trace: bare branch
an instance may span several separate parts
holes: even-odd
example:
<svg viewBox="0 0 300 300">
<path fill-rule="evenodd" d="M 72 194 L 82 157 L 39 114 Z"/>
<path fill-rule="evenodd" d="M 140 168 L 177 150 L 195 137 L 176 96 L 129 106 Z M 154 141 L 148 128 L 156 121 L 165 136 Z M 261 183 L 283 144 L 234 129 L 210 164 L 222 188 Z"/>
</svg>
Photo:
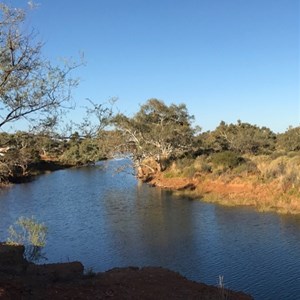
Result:
<svg viewBox="0 0 300 300">
<path fill-rule="evenodd" d="M 71 99 L 71 90 L 78 85 L 78 80 L 70 78 L 71 72 L 83 64 L 83 62 L 75 63 L 65 62 L 63 67 L 54 66 L 48 61 L 43 58 L 41 53 L 42 43 L 34 43 L 36 36 L 35 32 L 23 33 L 22 29 L 26 16 L 24 10 L 19 10 L 0 4 L 0 98 L 0 128 L 7 123 L 19 120 L 30 115 L 32 120 L 39 122 L 42 117 L 46 119 L 60 108 L 69 108 L 68 104 Z"/>
</svg>

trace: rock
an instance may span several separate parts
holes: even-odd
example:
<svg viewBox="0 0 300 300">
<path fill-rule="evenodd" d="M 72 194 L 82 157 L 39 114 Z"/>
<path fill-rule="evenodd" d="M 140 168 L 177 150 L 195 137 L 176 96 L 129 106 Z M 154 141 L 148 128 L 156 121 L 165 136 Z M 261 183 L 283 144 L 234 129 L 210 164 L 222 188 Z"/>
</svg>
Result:
<svg viewBox="0 0 300 300">
<path fill-rule="evenodd" d="M 19 274 L 23 272 L 26 268 L 28 264 L 28 263 L 24 257 L 24 252 L 25 250 L 24 246 L 20 245 L 8 245 L 4 243 L 0 243 L 0 273 Z"/>
<path fill-rule="evenodd" d="M 25 250 L 24 246 L 20 245 L 9 245 L 4 243 L 0 243 L 0 262 L 1 266 L 6 265 L 16 265 L 21 264 L 26 262 L 23 255 Z"/>
</svg>

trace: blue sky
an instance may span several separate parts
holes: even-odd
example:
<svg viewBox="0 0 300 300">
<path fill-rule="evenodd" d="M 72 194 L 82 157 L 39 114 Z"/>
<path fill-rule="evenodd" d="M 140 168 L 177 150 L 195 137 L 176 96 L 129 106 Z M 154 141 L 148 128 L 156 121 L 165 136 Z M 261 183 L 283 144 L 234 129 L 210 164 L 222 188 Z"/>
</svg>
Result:
<svg viewBox="0 0 300 300">
<path fill-rule="evenodd" d="M 201 126 L 204 131 L 213 129 L 223 120 L 229 123 L 240 119 L 245 122 L 269 127 L 276 132 L 284 132 L 289 125 L 300 126 L 300 77 L 299 73 L 300 13 L 300 0 L 126 0 L 88 0 L 82 1 L 66 0 L 60 1 L 38 0 L 39 7 L 28 14 L 28 24 L 38 30 L 40 39 L 46 43 L 43 49 L 44 55 L 54 61 L 61 57 L 78 57 L 81 50 L 85 55 L 86 66 L 77 70 L 75 76 L 81 77 L 81 83 L 74 93 L 74 97 L 79 106 L 84 104 L 86 97 L 96 102 L 105 102 L 111 97 L 118 97 L 117 106 L 120 111 L 128 115 L 133 115 L 148 98 L 158 98 L 168 103 L 185 103 L 190 113 L 195 116 L 196 124 Z M 27 1 L 17 0 L 6 0 L 2 2 L 18 7 L 26 6 Z M 77 119 L 80 112 L 73 112 L 72 118 Z"/>
</svg>

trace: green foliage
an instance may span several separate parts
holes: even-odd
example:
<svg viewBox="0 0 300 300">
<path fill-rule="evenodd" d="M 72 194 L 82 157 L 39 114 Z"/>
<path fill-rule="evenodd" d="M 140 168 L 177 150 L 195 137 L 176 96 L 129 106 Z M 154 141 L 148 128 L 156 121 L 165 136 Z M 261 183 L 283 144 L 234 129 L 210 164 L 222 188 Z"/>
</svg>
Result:
<svg viewBox="0 0 300 300">
<path fill-rule="evenodd" d="M 196 170 L 202 173 L 210 173 L 212 171 L 212 167 L 209 163 L 208 158 L 206 155 L 201 155 L 197 157 L 194 162 L 194 166 Z"/>
<path fill-rule="evenodd" d="M 180 175 L 176 172 L 172 171 L 167 171 L 163 173 L 164 178 L 175 178 L 179 176 Z"/>
<path fill-rule="evenodd" d="M 194 159 L 187 157 L 183 157 L 185 158 L 177 159 L 175 164 L 177 169 L 182 170 L 189 167 L 194 164 Z"/>
<path fill-rule="evenodd" d="M 40 162 L 40 155 L 36 143 L 36 139 L 34 135 L 29 133 L 19 131 L 13 134 L 2 134 L 0 137 L 0 141 L 6 150 L 0 157 L 0 180 L 5 182 L 9 178 L 16 178 L 21 176 L 25 176 L 29 175 L 29 168 L 31 164 Z"/>
<path fill-rule="evenodd" d="M 54 158 L 56 159 L 63 153 L 64 149 L 64 143 L 62 139 L 61 140 L 57 134 L 40 133 L 36 133 L 34 137 L 35 142 L 35 146 L 39 153 L 43 158 Z"/>
<path fill-rule="evenodd" d="M 186 178 L 193 178 L 195 176 L 196 170 L 194 166 L 195 165 L 191 165 L 189 166 L 184 168 L 182 172 L 182 176 Z"/>
<path fill-rule="evenodd" d="M 100 160 L 104 158 L 106 153 L 104 153 L 100 147 L 100 143 L 98 139 L 94 138 L 87 138 L 83 139 L 79 139 L 77 140 L 71 139 L 67 145 L 67 149 L 66 149 L 61 157 L 61 159 L 63 162 L 75 165 L 81 165 L 86 164 L 93 163 Z"/>
<path fill-rule="evenodd" d="M 107 157 L 119 141 L 119 135 L 112 132 L 103 131 L 97 137 L 81 138 L 77 132 L 73 133 L 69 140 L 61 139 L 58 135 L 54 135 L 38 133 L 36 134 L 18 131 L 12 134 L 4 133 L 0 133 L 0 182 L 17 182 L 36 173 L 36 169 L 39 167 L 42 160 L 50 160 L 59 161 L 64 164 L 73 165 L 80 165 L 93 163 Z"/>
<path fill-rule="evenodd" d="M 198 156 L 196 159 L 187 157 L 175 160 L 165 173 L 164 171 L 164 177 L 167 178 L 179 177 L 192 178 L 200 174 L 201 173 L 211 173 L 212 169 L 212 167 L 208 161 L 209 160 L 207 156 L 201 155 L 203 156 Z"/>
<path fill-rule="evenodd" d="M 29 218 L 21 217 L 15 222 L 15 224 L 10 226 L 8 230 L 9 236 L 7 240 L 7 244 L 20 245 L 25 245 L 25 257 L 30 261 L 37 261 L 43 257 L 41 250 L 45 246 L 46 242 L 47 231 L 47 227 L 42 223 L 37 222 L 33 217 Z"/>
<path fill-rule="evenodd" d="M 162 101 L 155 99 L 149 99 L 131 119 L 121 114 L 117 115 L 114 119 L 115 126 L 123 133 L 124 141 L 127 144 L 129 152 L 133 152 L 135 160 L 139 161 L 146 158 L 154 158 L 160 165 L 166 159 L 179 157 L 186 153 L 191 151 L 193 146 L 195 129 L 190 125 L 193 120 L 193 116 L 189 115 L 186 106 L 183 104 L 176 105 L 172 104 L 168 106 Z"/>
<path fill-rule="evenodd" d="M 258 174 L 259 172 L 256 165 L 253 161 L 249 160 L 245 160 L 245 161 L 237 166 L 232 170 L 234 174 L 239 175 L 245 175 L 247 176 L 251 174 Z"/>
<path fill-rule="evenodd" d="M 276 135 L 268 128 L 264 127 L 260 127 L 239 121 L 235 124 L 227 124 L 222 121 L 218 127 L 214 131 L 210 133 L 206 137 L 208 145 L 206 145 L 215 151 L 224 151 L 228 150 L 238 152 L 242 154 L 246 154 L 246 153 L 255 155 L 263 153 L 268 153 L 272 152 L 275 148 Z"/>
<path fill-rule="evenodd" d="M 216 167 L 220 167 L 232 169 L 236 167 L 242 163 L 244 161 L 242 157 L 240 157 L 237 153 L 230 151 L 222 151 L 224 152 L 215 153 L 211 155 L 211 161 L 215 168 Z"/>
<path fill-rule="evenodd" d="M 46 242 L 47 228 L 43 223 L 38 223 L 33 217 L 29 218 L 21 217 L 15 222 L 15 224 L 10 226 L 8 230 L 9 232 L 9 237 L 7 242 L 11 244 L 30 245 L 40 247 L 44 247 Z"/>
</svg>

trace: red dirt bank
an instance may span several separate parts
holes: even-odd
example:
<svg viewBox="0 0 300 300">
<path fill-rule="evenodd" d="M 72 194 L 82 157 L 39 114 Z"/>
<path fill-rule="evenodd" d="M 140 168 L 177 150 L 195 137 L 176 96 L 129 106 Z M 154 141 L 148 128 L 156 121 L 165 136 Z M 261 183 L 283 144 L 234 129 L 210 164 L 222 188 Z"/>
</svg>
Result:
<svg viewBox="0 0 300 300">
<path fill-rule="evenodd" d="M 143 299 L 147 300 L 154 299 L 198 299 L 211 300 L 215 299 L 248 300 L 253 298 L 242 293 L 225 290 L 188 280 L 179 274 L 166 269 L 150 267 L 142 268 L 118 268 L 103 273 L 99 273 L 92 276 L 83 275 L 83 267 L 81 263 L 77 262 L 60 264 L 36 265 L 29 263 L 23 259 L 23 254 L 24 248 L 21 246 L 9 246 L 0 244 L 0 299 L 77 299 Z"/>
<path fill-rule="evenodd" d="M 225 182 L 220 179 L 213 180 L 204 176 L 193 178 L 184 178 L 180 177 L 176 178 L 168 178 L 164 177 L 164 173 L 157 172 L 149 177 L 146 176 L 139 178 L 151 185 L 174 191 L 178 191 L 186 193 L 189 196 L 196 198 L 200 198 L 208 202 L 213 202 L 230 206 L 236 206 L 241 205 L 254 207 L 260 211 L 275 211 L 279 213 L 290 214 L 300 214 L 300 205 L 298 196 L 289 195 L 282 192 L 278 187 L 276 182 L 264 184 L 254 183 L 250 180 L 246 180 L 237 178 L 228 182 Z"/>
</svg>

